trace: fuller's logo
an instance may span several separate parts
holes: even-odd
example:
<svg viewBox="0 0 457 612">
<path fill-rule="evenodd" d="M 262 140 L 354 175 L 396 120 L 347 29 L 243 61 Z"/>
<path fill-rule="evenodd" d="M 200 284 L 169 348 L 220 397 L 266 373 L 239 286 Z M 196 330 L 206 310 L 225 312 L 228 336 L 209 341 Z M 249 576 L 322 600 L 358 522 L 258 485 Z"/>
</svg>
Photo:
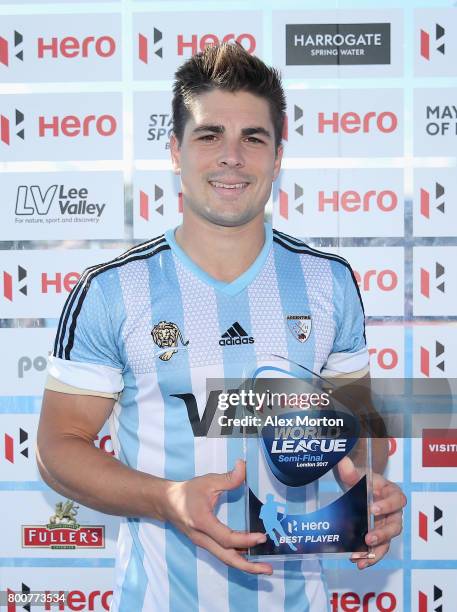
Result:
<svg viewBox="0 0 457 612">
<path fill-rule="evenodd" d="M 453 428 L 446 429 L 432 428 L 422 430 L 422 463 L 423 467 L 440 468 L 457 467 L 457 429 Z"/>
<path fill-rule="evenodd" d="M 4 144 L 8 146 L 11 144 L 12 134 L 25 141 L 24 119 L 25 120 L 24 114 L 19 109 L 15 109 L 14 114 L 14 119 L 4 115 L 0 114 L 0 141 Z"/>
<path fill-rule="evenodd" d="M 287 220 L 289 219 L 289 209 L 290 201 L 292 198 L 287 191 L 279 188 L 279 212 L 280 216 Z M 303 215 L 304 207 L 303 197 L 304 191 L 302 186 L 294 182 L 293 193 L 293 207 L 299 214 Z"/>
<path fill-rule="evenodd" d="M 71 499 L 64 502 L 58 502 L 55 507 L 55 514 L 51 516 L 47 525 L 26 525 L 22 526 L 22 548 L 31 548 L 70 549 L 83 548 L 105 548 L 105 527 L 102 525 L 80 525 L 77 521 L 77 513 L 79 508 Z"/>
<path fill-rule="evenodd" d="M 420 211 L 421 215 L 428 219 L 430 218 L 430 210 L 432 206 L 441 213 L 444 214 L 445 212 L 445 203 L 444 199 L 445 194 L 445 190 L 444 186 L 437 182 L 435 182 L 434 196 L 434 200 L 432 203 L 430 193 L 428 190 L 421 188 L 420 191 Z"/>
<path fill-rule="evenodd" d="M 433 272 L 427 269 L 421 267 L 420 272 L 420 294 L 427 298 L 430 298 L 431 286 L 436 290 L 437 290 L 444 294 L 445 292 L 445 267 L 440 263 L 436 261 Z"/>
<path fill-rule="evenodd" d="M 439 587 L 437 585 L 433 585 L 433 593 L 426 593 L 420 590 L 419 589 L 418 596 L 418 612 L 444 612 L 443 603 L 443 590 Z"/>
<path fill-rule="evenodd" d="M 420 347 L 420 370 L 423 375 L 430 378 L 431 367 L 438 368 L 441 372 L 445 373 L 445 345 L 439 342 L 440 341 L 435 341 L 434 354 L 432 358 L 429 349 L 423 346 Z"/>
<path fill-rule="evenodd" d="M 0 63 L 9 68 L 10 62 L 13 57 L 21 61 L 24 61 L 23 44 L 23 36 L 18 30 L 14 30 L 11 41 L 0 35 Z"/>
<path fill-rule="evenodd" d="M 311 315 L 287 315 L 287 321 L 288 327 L 295 339 L 302 343 L 306 342 L 311 334 L 312 324 Z"/>
<path fill-rule="evenodd" d="M 8 461 L 13 464 L 17 461 L 18 455 L 21 455 L 27 459 L 29 458 L 29 448 L 28 443 L 29 435 L 27 431 L 21 428 L 13 435 L 6 433 L 4 435 L 4 458 Z"/>
<path fill-rule="evenodd" d="M 425 513 L 419 510 L 418 521 L 418 534 L 420 538 L 426 542 L 430 541 L 429 540 L 430 534 L 430 528 L 435 533 L 442 537 L 443 535 L 443 510 L 437 506 L 433 505 L 433 515 L 431 518 Z"/>
<path fill-rule="evenodd" d="M 190 342 L 184 340 L 178 326 L 174 323 L 171 322 L 161 321 L 152 328 L 151 335 L 154 343 L 161 348 L 177 347 L 179 340 L 183 346 L 187 346 Z M 158 357 L 163 361 L 169 361 L 173 355 L 177 352 L 176 348 L 163 352 Z"/>
<path fill-rule="evenodd" d="M 154 26 L 152 36 L 148 36 L 141 33 L 138 34 L 138 57 L 143 63 L 148 64 L 155 55 L 154 59 L 156 58 L 163 59 L 163 43 L 162 45 L 163 33 Z"/>
<path fill-rule="evenodd" d="M 420 54 L 425 60 L 429 61 L 431 57 L 431 40 L 435 46 L 434 50 L 445 56 L 445 44 L 444 40 L 445 32 L 445 28 L 436 22 L 434 34 L 432 36 L 428 31 L 421 29 L 420 32 Z"/>
<path fill-rule="evenodd" d="M 25 281 L 27 277 L 27 270 L 18 264 L 16 273 L 12 274 L 7 271 L 3 271 L 3 294 L 4 298 L 11 302 L 13 301 L 14 297 L 15 289 L 21 293 L 22 295 L 27 296 L 28 291 L 28 287 Z"/>
</svg>

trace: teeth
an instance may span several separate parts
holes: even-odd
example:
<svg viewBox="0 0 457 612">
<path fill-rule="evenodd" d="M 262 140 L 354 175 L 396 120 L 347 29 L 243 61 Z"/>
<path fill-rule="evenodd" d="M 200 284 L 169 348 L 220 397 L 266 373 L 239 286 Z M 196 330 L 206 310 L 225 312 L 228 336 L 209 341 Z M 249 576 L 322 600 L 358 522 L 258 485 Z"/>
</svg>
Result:
<svg viewBox="0 0 457 612">
<path fill-rule="evenodd" d="M 242 188 L 247 184 L 245 183 L 240 183 L 231 185 L 218 182 L 214 181 L 211 181 L 211 184 L 216 187 L 221 188 L 231 189 Z"/>
</svg>

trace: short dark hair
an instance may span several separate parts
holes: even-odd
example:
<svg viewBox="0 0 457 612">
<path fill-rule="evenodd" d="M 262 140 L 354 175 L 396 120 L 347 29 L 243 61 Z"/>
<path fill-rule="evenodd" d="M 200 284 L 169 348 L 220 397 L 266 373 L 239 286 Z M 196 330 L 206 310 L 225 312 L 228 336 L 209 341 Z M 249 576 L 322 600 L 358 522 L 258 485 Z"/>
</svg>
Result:
<svg viewBox="0 0 457 612">
<path fill-rule="evenodd" d="M 218 89 L 234 93 L 240 91 L 248 92 L 263 98 L 268 102 L 274 130 L 276 150 L 281 142 L 285 116 L 286 102 L 279 71 L 269 67 L 261 59 L 249 54 L 239 43 L 223 43 L 218 45 L 209 46 L 202 52 L 195 55 L 185 62 L 176 72 L 173 90 L 172 110 L 173 130 L 178 142 L 181 143 L 192 102 L 196 96 Z"/>
</svg>

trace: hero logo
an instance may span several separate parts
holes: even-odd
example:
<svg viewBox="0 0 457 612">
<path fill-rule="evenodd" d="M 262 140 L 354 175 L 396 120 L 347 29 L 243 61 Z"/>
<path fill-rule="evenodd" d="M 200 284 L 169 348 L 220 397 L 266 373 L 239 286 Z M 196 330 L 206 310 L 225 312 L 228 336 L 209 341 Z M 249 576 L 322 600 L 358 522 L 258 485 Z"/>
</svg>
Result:
<svg viewBox="0 0 457 612">
<path fill-rule="evenodd" d="M 164 208 L 165 202 L 164 195 L 164 191 L 160 186 L 155 184 L 154 186 L 153 195 L 149 196 L 149 194 L 142 190 L 140 190 L 139 208 L 140 217 L 148 221 L 150 220 L 150 210 L 151 200 L 153 200 L 154 211 L 163 216 L 164 214 Z M 182 194 L 181 191 L 178 195 L 178 212 L 183 213 L 182 202 Z"/>
<path fill-rule="evenodd" d="M 418 593 L 418 612 L 443 612 L 443 590 L 439 587 L 437 585 L 433 585 L 433 594 L 431 597 L 433 601 L 433 607 L 429 609 L 428 601 L 429 603 L 429 595 L 420 590 Z"/>
<path fill-rule="evenodd" d="M 68 115 L 60 118 L 55 115 L 49 118 L 42 116 L 38 116 L 38 134 L 40 138 L 48 136 L 55 137 L 63 136 L 71 138 L 79 136 L 86 137 L 96 135 L 104 137 L 110 137 L 117 131 L 117 123 L 116 118 L 112 115 L 104 114 L 99 116 L 92 115 L 88 115 L 82 118 L 75 115 Z"/>
<path fill-rule="evenodd" d="M 433 276 L 433 280 L 434 288 L 444 294 L 445 292 L 445 282 L 444 278 L 445 272 L 445 267 L 441 264 L 439 262 L 435 262 L 435 267 Z M 427 298 L 430 298 L 430 294 L 431 276 L 430 271 L 422 268 L 420 270 L 420 294 Z"/>
<path fill-rule="evenodd" d="M 165 149 L 169 149 L 169 139 L 173 130 L 172 125 L 172 118 L 170 113 L 162 113 L 160 114 L 151 114 L 149 118 L 147 141 L 157 141 L 164 140 Z"/>
<path fill-rule="evenodd" d="M 11 55 L 20 61 L 24 61 L 24 56 L 22 47 L 23 41 L 23 36 L 19 31 L 14 30 L 12 43 L 12 47 L 10 50 L 10 42 L 5 38 L 0 36 L 0 63 L 7 67 L 9 66 L 10 60 Z"/>
<path fill-rule="evenodd" d="M 24 378 L 24 373 L 32 370 L 32 368 L 37 372 L 41 372 L 45 370 L 47 366 L 47 360 L 45 356 L 38 356 L 32 359 L 31 357 L 25 356 L 21 356 L 18 361 L 18 376 L 20 379 Z"/>
<path fill-rule="evenodd" d="M 453 130 L 454 134 L 457 134 L 457 105 L 446 105 L 442 106 L 438 105 L 434 106 L 426 105 L 426 118 L 428 122 L 426 125 L 426 133 L 431 136 L 443 135 L 450 130 Z M 448 119 L 454 120 L 452 122 L 446 120 Z"/>
<path fill-rule="evenodd" d="M 139 33 L 138 38 L 138 57 L 143 63 L 148 64 L 150 51 L 149 45 L 149 41 L 148 37 L 143 34 Z M 161 59 L 163 59 L 163 47 L 161 43 L 163 37 L 163 33 L 155 27 L 153 29 L 153 38 L 152 53 Z"/>
<path fill-rule="evenodd" d="M 430 61 L 430 33 L 425 30 L 420 29 L 420 54 L 425 60 Z M 442 40 L 445 35 L 445 28 L 440 25 L 441 24 L 435 23 L 435 29 L 434 42 L 437 44 L 436 51 L 445 56 L 445 44 L 443 40 Z"/>
<path fill-rule="evenodd" d="M 251 54 L 254 53 L 256 46 L 256 40 L 253 34 L 248 33 L 244 33 L 237 35 L 233 33 L 229 33 L 221 38 L 214 34 L 205 34 L 199 37 L 197 34 L 192 34 L 189 40 L 185 41 L 184 36 L 185 35 L 179 34 L 177 38 L 177 54 L 180 56 L 184 55 L 186 51 L 190 51 L 192 55 L 204 51 L 207 46 L 213 46 L 221 43 L 233 41 L 243 46 L 246 51 Z"/>
<path fill-rule="evenodd" d="M 92 216 L 98 221 L 106 207 L 106 203 L 100 204 L 98 203 L 88 202 L 88 189 L 83 187 L 79 188 L 72 187 L 67 189 L 64 185 L 55 184 L 48 187 L 46 191 L 42 193 L 40 186 L 34 185 L 30 186 L 22 185 L 18 187 L 15 210 L 15 214 L 19 216 L 35 216 L 35 212 L 40 216 L 44 216 L 48 214 L 53 201 L 56 199 L 58 203 L 58 210 L 62 216 L 69 216 L 72 221 L 72 216 L 79 215 Z M 25 220 L 31 222 L 36 221 L 34 218 Z"/>
<path fill-rule="evenodd" d="M 332 112 L 331 117 L 326 117 L 323 112 L 318 112 L 318 133 L 324 133 L 329 129 L 334 133 L 343 133 L 347 134 L 364 133 L 371 133 L 377 131 L 383 134 L 388 134 L 394 132 L 398 126 L 398 120 L 397 116 L 394 112 L 388 111 L 377 113 L 372 111 L 363 115 L 353 112 L 344 112 L 346 113 Z"/>
<path fill-rule="evenodd" d="M 73 36 L 67 36 L 59 40 L 57 37 L 52 37 L 48 43 L 41 36 L 37 40 L 37 57 L 40 59 L 64 57 L 62 58 L 74 58 L 78 57 L 87 58 L 90 56 L 96 55 L 101 58 L 108 58 L 114 55 L 116 48 L 116 42 L 112 36 L 105 35 L 99 37 L 91 36 L 87 36 L 81 40 Z"/>
<path fill-rule="evenodd" d="M 302 137 L 304 133 L 304 128 L 303 111 L 302 107 L 294 104 L 293 111 L 293 121 L 292 126 L 289 126 L 289 116 L 286 114 L 283 127 L 282 138 L 286 141 L 288 141 L 289 132 L 289 128 L 293 129 L 297 133 Z"/>
<path fill-rule="evenodd" d="M 13 289 L 13 275 L 6 271 L 3 271 L 3 294 L 4 298 L 11 302 L 12 302 L 14 298 Z M 25 281 L 27 277 L 27 270 L 18 264 L 17 271 L 17 290 L 25 296 L 27 296 L 28 291 L 28 287 Z"/>
<path fill-rule="evenodd" d="M 11 144 L 11 133 L 12 129 L 11 124 L 14 123 L 14 135 L 25 141 L 24 118 L 24 114 L 19 109 L 15 109 L 14 114 L 14 122 L 4 115 L 0 114 L 0 141 L 4 144 L 8 146 Z"/>
<path fill-rule="evenodd" d="M 397 598 L 393 593 L 385 591 L 378 594 L 374 592 L 370 592 L 363 595 L 363 597 L 354 592 L 347 592 L 340 594 L 333 591 L 330 603 L 332 612 L 368 612 L 374 609 L 380 612 L 393 612 L 398 610 L 397 605 Z M 370 601 L 376 607 L 374 608 L 370 605 Z"/>
<path fill-rule="evenodd" d="M 190 39 L 186 39 L 183 34 L 178 34 L 177 39 L 177 55 L 182 56 L 189 50 L 192 56 L 199 52 L 203 52 L 206 47 L 216 45 L 225 42 L 233 41 L 243 46 L 248 53 L 254 53 L 256 46 L 256 41 L 254 36 L 248 33 L 244 33 L 237 35 L 230 32 L 221 38 L 214 34 L 205 34 L 201 36 L 194 34 L 190 35 Z M 154 27 L 152 37 L 150 37 L 142 33 L 138 33 L 138 57 L 143 63 L 148 64 L 153 54 L 160 59 L 163 59 L 163 32 Z"/>
<path fill-rule="evenodd" d="M 65 274 L 57 272 L 54 278 L 49 277 L 47 273 L 41 273 L 41 293 L 47 294 L 50 288 L 54 287 L 56 293 L 61 293 L 65 291 L 69 293 L 77 283 L 80 277 L 80 273 L 76 272 L 69 272 Z"/>
<path fill-rule="evenodd" d="M 279 212 L 281 216 L 287 220 L 289 217 L 289 195 L 287 191 L 279 189 Z M 299 214 L 303 215 L 303 201 L 300 201 L 303 195 L 304 191 L 302 186 L 294 182 L 294 201 L 293 205 L 295 209 Z"/>
<path fill-rule="evenodd" d="M 429 538 L 429 518 L 426 514 L 419 510 L 418 519 L 418 534 L 420 538 L 426 542 L 428 542 Z M 440 508 L 434 505 L 433 509 L 432 528 L 435 533 L 442 537 L 443 535 L 443 510 Z"/>
<path fill-rule="evenodd" d="M 318 212 L 324 212 L 330 205 L 330 210 L 338 213 L 340 209 L 346 212 L 355 212 L 359 211 L 368 212 L 376 207 L 383 212 L 391 212 L 398 206 L 398 196 L 394 191 L 388 190 L 377 191 L 373 190 L 368 191 L 362 194 L 353 190 L 349 190 L 342 192 L 336 190 L 327 194 L 323 191 L 318 191 Z"/>
<path fill-rule="evenodd" d="M 103 591 L 97 590 L 86 592 L 74 589 L 65 591 L 66 597 L 65 601 L 60 600 L 55 602 L 48 601 L 41 605 L 45 611 L 59 610 L 86 611 L 92 611 L 100 609 L 109 611 L 112 597 L 113 591 Z M 6 594 L 12 596 L 13 601 L 8 604 L 8 612 L 16 612 L 16 610 L 30 609 L 30 604 L 23 606 L 21 602 L 16 605 L 14 601 L 14 595 L 29 594 L 32 592 L 44 592 L 41 590 L 33 590 L 27 585 L 21 582 L 21 591 L 14 590 L 10 588 L 6 587 Z M 55 594 L 58 591 L 44 590 L 45 593 Z M 64 595 L 63 591 L 57 593 Z"/>
<path fill-rule="evenodd" d="M 430 218 L 430 192 L 422 188 L 420 190 L 420 211 L 421 215 L 428 219 Z M 435 185 L 435 200 L 433 204 L 436 210 L 440 211 L 443 215 L 445 212 L 445 201 L 439 201 L 445 194 L 445 189 L 440 183 L 436 182 Z"/>
<path fill-rule="evenodd" d="M 420 346 L 420 370 L 423 375 L 430 378 L 430 370 L 431 362 L 430 351 L 426 347 Z M 444 356 L 445 352 L 445 348 L 444 344 L 440 343 L 439 341 L 435 341 L 435 345 L 434 356 L 435 360 L 434 367 L 438 368 L 441 372 L 445 373 L 445 361 Z"/>
<path fill-rule="evenodd" d="M 378 367 L 384 370 L 391 370 L 396 368 L 398 364 L 399 360 L 397 351 L 393 348 L 383 348 L 379 350 L 375 348 L 368 348 L 369 356 L 374 358 Z"/>
<path fill-rule="evenodd" d="M 28 442 L 29 436 L 28 432 L 19 427 L 18 434 L 14 437 L 6 433 L 4 435 L 4 458 L 11 463 L 14 464 L 16 460 L 15 457 L 16 453 L 18 452 L 27 459 L 29 458 L 29 451 Z"/>
<path fill-rule="evenodd" d="M 365 291 L 371 291 L 373 288 L 374 283 L 378 289 L 384 292 L 389 292 L 395 290 L 398 285 L 398 275 L 394 270 L 386 269 L 379 271 L 372 269 L 365 271 L 363 276 L 358 272 L 354 270 L 354 275 L 356 279 L 358 286 Z"/>
</svg>

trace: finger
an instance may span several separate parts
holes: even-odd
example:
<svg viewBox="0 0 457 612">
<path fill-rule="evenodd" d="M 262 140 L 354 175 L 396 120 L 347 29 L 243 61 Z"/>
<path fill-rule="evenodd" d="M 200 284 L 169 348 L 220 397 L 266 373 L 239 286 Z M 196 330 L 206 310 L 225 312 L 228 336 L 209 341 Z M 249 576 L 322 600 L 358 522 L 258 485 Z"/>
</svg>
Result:
<svg viewBox="0 0 457 612">
<path fill-rule="evenodd" d="M 389 515 L 389 520 L 384 520 L 382 525 L 375 525 L 375 529 L 372 530 L 366 535 L 365 540 L 368 545 L 373 546 L 390 542 L 392 538 L 398 536 L 402 530 L 402 517 L 401 510 L 393 515 Z"/>
<path fill-rule="evenodd" d="M 245 481 L 246 471 L 245 462 L 238 458 L 233 469 L 225 473 L 219 474 L 213 474 L 212 476 L 214 483 L 215 490 L 219 492 L 222 491 L 231 490 L 239 487 Z"/>
<path fill-rule="evenodd" d="M 354 464 L 350 458 L 346 456 L 337 464 L 338 470 L 339 475 L 343 483 L 349 487 L 353 486 L 361 479 L 361 474 L 358 469 L 355 468 Z"/>
<path fill-rule="evenodd" d="M 259 532 L 248 533 L 239 531 L 232 530 L 217 519 L 212 513 L 208 513 L 203 520 L 197 522 L 195 526 L 197 530 L 205 534 L 224 548 L 228 549 L 233 548 L 248 548 L 266 542 L 266 534 Z"/>
<path fill-rule="evenodd" d="M 195 532 L 191 537 L 192 541 L 199 546 L 206 549 L 220 560 L 227 565 L 252 574 L 266 574 L 270 575 L 273 573 L 273 569 L 271 565 L 266 563 L 252 562 L 247 561 L 239 552 L 233 549 L 227 549 L 222 547 L 210 537 L 201 532 Z"/>
<path fill-rule="evenodd" d="M 371 556 L 372 557 L 357 561 L 357 565 L 358 569 L 365 569 L 368 567 L 372 566 L 377 563 L 386 555 L 389 550 L 389 544 L 382 544 L 382 545 L 374 547 L 371 552 Z"/>
<path fill-rule="evenodd" d="M 407 499 L 398 486 L 393 483 L 387 483 L 382 489 L 379 497 L 374 502 L 372 506 L 372 512 L 375 516 L 382 515 L 387 515 L 402 509 L 407 504 Z"/>
</svg>

